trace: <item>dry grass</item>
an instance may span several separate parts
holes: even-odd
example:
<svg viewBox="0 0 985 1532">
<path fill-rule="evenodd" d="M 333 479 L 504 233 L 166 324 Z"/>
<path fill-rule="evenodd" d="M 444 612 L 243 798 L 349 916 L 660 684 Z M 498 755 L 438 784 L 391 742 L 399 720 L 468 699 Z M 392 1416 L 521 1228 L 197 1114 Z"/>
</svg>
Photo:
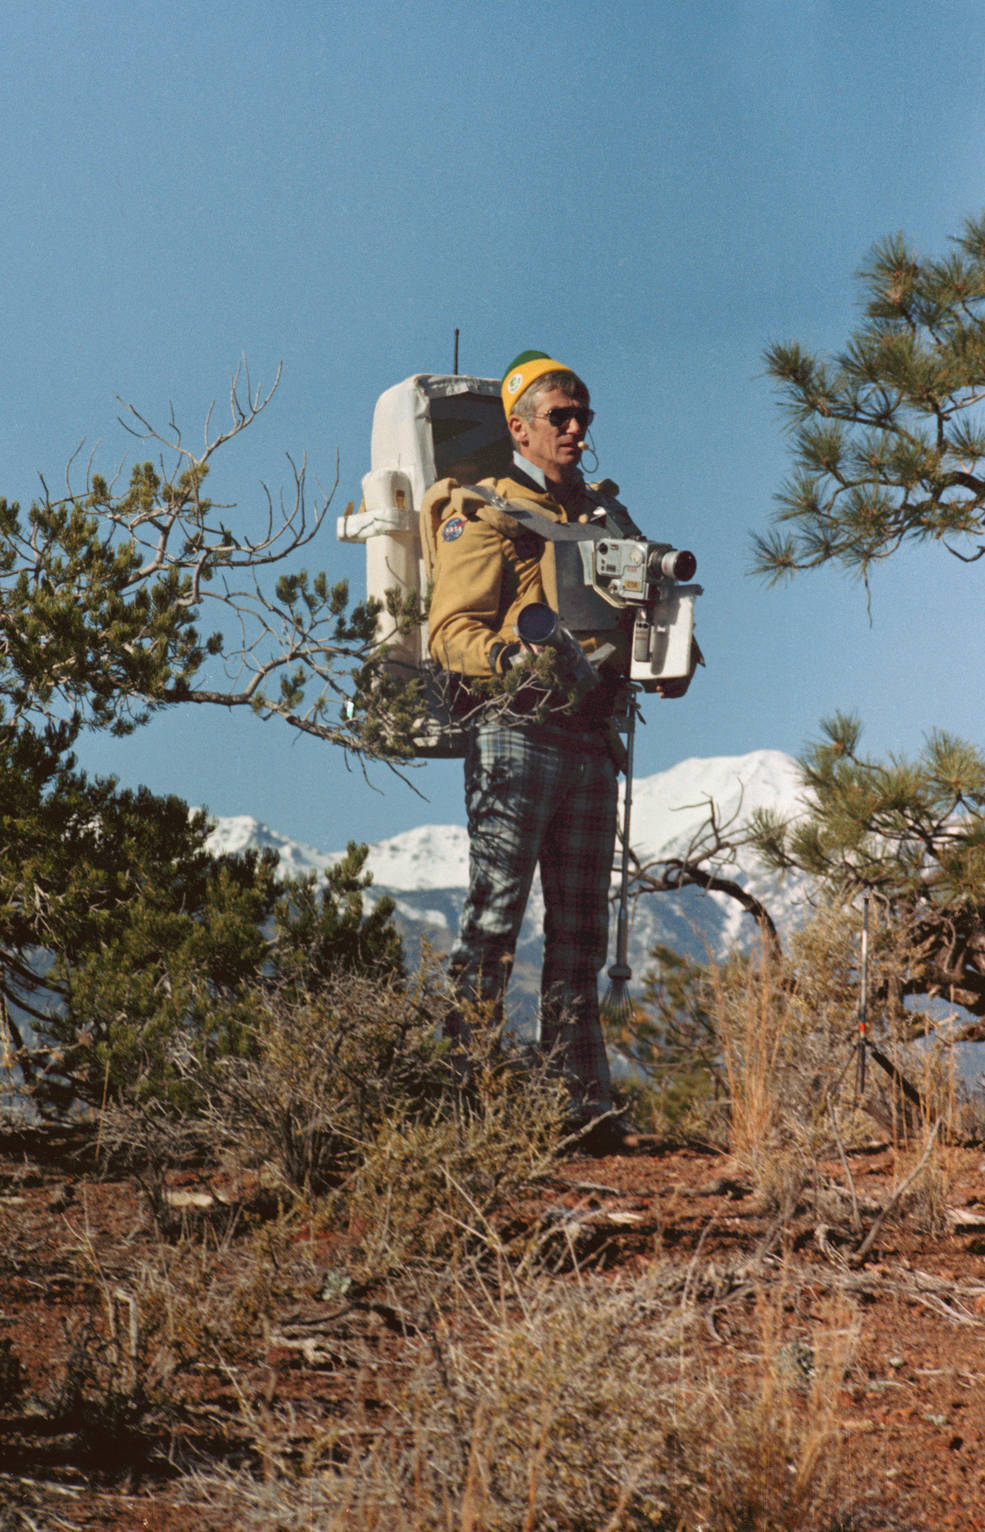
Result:
<svg viewBox="0 0 985 1532">
<path fill-rule="evenodd" d="M 473 1068 L 464 1082 L 434 1034 L 435 996 L 427 1007 L 421 993 L 349 974 L 315 996 L 267 998 L 259 1017 L 252 1054 L 225 1062 L 207 1089 L 203 1118 L 193 1123 L 146 1104 L 105 1114 L 101 1127 L 105 1150 L 132 1163 L 158 1234 L 156 1255 L 144 1261 L 133 1285 L 142 1328 L 139 1391 L 148 1402 L 161 1402 L 175 1377 L 242 1364 L 264 1346 L 278 1310 L 336 1280 L 342 1293 L 391 1305 L 418 1318 L 452 1285 L 473 1282 L 492 1265 L 522 1267 L 535 1261 L 543 1236 L 523 1215 L 524 1199 L 554 1166 L 566 1097 L 555 1071 L 510 1049 L 483 1017 L 472 1017 Z M 219 1182 L 234 1192 L 192 1218 L 176 1210 L 168 1187 L 169 1173 L 208 1143 L 211 1163 L 197 1172 L 206 1197 Z"/>
<path fill-rule="evenodd" d="M 831 1194 L 846 1142 L 864 1131 L 851 1070 L 851 932 L 834 924 L 808 932 L 783 973 L 771 960 L 739 964 L 709 981 L 729 1095 L 728 1150 L 781 1228 L 765 1258 L 748 1263 L 740 1300 L 757 1322 L 744 1351 L 720 1344 L 698 1268 L 700 1246 L 686 1272 L 652 1251 L 621 1278 L 581 1269 L 571 1246 L 562 1267 L 547 1260 L 547 1236 L 528 1204 L 555 1163 L 564 1099 L 555 1074 L 503 1049 L 494 1029 L 473 1018 L 474 1065 L 464 1081 L 433 1036 L 437 997 L 351 979 L 294 1005 L 271 999 L 259 1018 L 254 1056 L 229 1064 L 204 1126 L 227 1173 L 277 1189 L 278 1216 L 197 1233 L 162 1225 L 156 1258 L 145 1261 L 131 1288 L 140 1318 L 139 1396 L 159 1407 L 183 1377 L 222 1374 L 239 1400 L 242 1429 L 252 1446 L 249 1469 L 195 1475 L 191 1491 L 235 1532 L 704 1532 L 830 1532 L 837 1525 L 843 1389 L 858 1323 L 847 1299 L 795 1301 L 775 1252 L 804 1202 Z M 291 1408 L 273 1408 L 249 1373 L 283 1333 L 283 1314 L 327 1293 L 340 1297 L 321 1340 L 327 1370 L 340 1381 L 330 1409 L 301 1431 Z M 951 1171 L 946 1126 L 956 1109 L 954 1081 L 933 1057 L 920 1087 L 929 1109 L 917 1126 L 901 1124 L 899 1181 L 879 1217 L 906 1215 L 933 1225 L 942 1218 Z M 156 1164 L 151 1192 L 167 1175 L 167 1135 L 158 1119 L 108 1129 L 108 1138 Z M 385 1387 L 370 1320 L 390 1328 Z M 863 1227 L 855 1204 L 855 1251 L 877 1230 Z M 185 1123 L 173 1143 L 200 1142 Z"/>
<path fill-rule="evenodd" d="M 891 1076 L 870 1055 L 863 1097 L 857 1090 L 857 917 L 849 910 L 826 910 L 795 936 L 789 953 L 781 960 L 767 955 L 709 972 L 712 1008 L 728 1090 L 728 1149 L 770 1207 L 787 1217 L 805 1196 L 820 1197 L 831 1184 L 832 1166 L 844 1163 L 845 1146 L 869 1141 L 875 1133 L 886 1135 L 901 1154 L 901 1180 L 920 1161 L 920 1173 L 908 1190 L 906 1208 L 939 1228 L 952 1174 L 948 1144 L 960 1135 L 966 1107 L 955 1079 L 953 1050 L 945 1046 L 919 1049 L 910 1040 L 902 1018 L 888 1030 L 879 1017 L 874 1028 L 880 1051 L 899 1073 Z M 875 929 L 871 946 L 873 985 L 899 965 L 902 934 Z M 914 1086 L 920 1102 L 907 1100 L 902 1077 Z"/>
<path fill-rule="evenodd" d="M 308 1458 L 300 1475 L 283 1443 L 265 1444 L 266 1481 L 236 1474 L 201 1482 L 196 1490 L 245 1532 L 301 1529 L 406 1532 L 540 1532 L 603 1531 L 806 1532 L 831 1526 L 831 1496 L 840 1448 L 838 1397 L 854 1334 L 851 1315 L 833 1310 L 815 1330 L 791 1343 L 780 1306 L 761 1297 L 761 1351 L 725 1375 L 703 1350 L 695 1309 L 667 1290 L 657 1267 L 645 1278 L 618 1286 L 587 1277 L 564 1289 L 545 1285 L 521 1292 L 509 1285 L 446 1310 L 395 1400 L 384 1429 L 350 1421 L 340 1464 L 340 1433 Z M 790 1355 L 810 1362 L 790 1366 Z"/>
</svg>

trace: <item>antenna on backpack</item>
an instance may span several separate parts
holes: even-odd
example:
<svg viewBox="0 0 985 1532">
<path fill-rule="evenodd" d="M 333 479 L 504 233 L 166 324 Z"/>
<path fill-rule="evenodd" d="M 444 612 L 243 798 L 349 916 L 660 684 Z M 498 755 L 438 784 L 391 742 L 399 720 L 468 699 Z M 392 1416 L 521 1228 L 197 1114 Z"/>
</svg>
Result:
<svg viewBox="0 0 985 1532">
<path fill-rule="evenodd" d="M 453 371 L 454 376 L 459 374 L 459 338 L 460 332 L 457 326 L 454 331 Z"/>
</svg>

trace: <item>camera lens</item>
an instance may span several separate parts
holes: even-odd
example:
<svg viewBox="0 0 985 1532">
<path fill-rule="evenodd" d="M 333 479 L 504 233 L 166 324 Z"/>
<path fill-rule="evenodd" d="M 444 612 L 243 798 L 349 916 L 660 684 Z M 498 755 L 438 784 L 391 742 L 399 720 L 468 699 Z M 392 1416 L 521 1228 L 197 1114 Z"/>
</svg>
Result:
<svg viewBox="0 0 985 1532">
<path fill-rule="evenodd" d="M 557 626 L 557 614 L 544 603 L 532 602 L 520 610 L 516 622 L 516 631 L 522 642 L 533 645 L 542 644 L 550 640 L 554 634 Z"/>
<path fill-rule="evenodd" d="M 693 553 L 687 550 L 678 550 L 670 549 L 657 557 L 657 572 L 678 581 L 686 581 L 691 579 L 696 571 L 696 559 Z"/>
</svg>

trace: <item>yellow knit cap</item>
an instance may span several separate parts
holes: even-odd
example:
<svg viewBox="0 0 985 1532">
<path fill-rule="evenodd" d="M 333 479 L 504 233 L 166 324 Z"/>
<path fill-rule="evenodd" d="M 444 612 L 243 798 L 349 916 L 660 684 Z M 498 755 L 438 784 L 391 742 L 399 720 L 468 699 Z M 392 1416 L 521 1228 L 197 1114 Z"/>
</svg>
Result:
<svg viewBox="0 0 985 1532">
<path fill-rule="evenodd" d="M 523 393 L 539 378 L 550 372 L 575 372 L 572 368 L 538 351 L 525 351 L 518 355 L 507 370 L 502 383 L 501 395 L 507 420 L 514 412 L 515 404 Z"/>
</svg>

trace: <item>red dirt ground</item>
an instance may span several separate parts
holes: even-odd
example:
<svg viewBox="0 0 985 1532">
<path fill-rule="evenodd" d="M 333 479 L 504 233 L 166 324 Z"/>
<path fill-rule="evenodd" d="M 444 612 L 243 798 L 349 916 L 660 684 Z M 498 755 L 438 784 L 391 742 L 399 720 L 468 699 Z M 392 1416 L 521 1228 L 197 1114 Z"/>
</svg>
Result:
<svg viewBox="0 0 985 1532">
<path fill-rule="evenodd" d="M 814 1215 L 794 1217 L 780 1233 L 729 1160 L 710 1152 L 654 1145 L 633 1154 L 601 1160 L 561 1160 L 545 1201 L 577 1210 L 580 1259 L 595 1261 L 614 1277 L 640 1270 L 656 1253 L 693 1272 L 696 1284 L 723 1282 L 721 1302 L 709 1305 L 708 1345 L 728 1368 L 731 1351 L 753 1332 L 753 1315 L 736 1272 L 757 1262 L 788 1267 L 800 1322 L 835 1292 L 848 1294 L 861 1320 L 858 1341 L 840 1402 L 847 1457 L 839 1498 L 851 1507 L 852 1532 L 984 1532 L 985 1516 L 985 1150 L 949 1150 L 951 1172 L 941 1233 L 921 1233 L 913 1220 L 886 1218 L 862 1264 L 852 1262 L 851 1241 Z M 189 1504 L 184 1467 L 197 1456 L 234 1464 L 248 1462 L 234 1392 L 216 1382 L 150 1435 L 122 1417 L 110 1426 L 74 1409 L 68 1381 L 87 1324 L 102 1325 L 107 1284 L 124 1283 L 156 1238 L 143 1195 L 132 1178 L 97 1171 L 80 1134 L 39 1130 L 0 1137 L 0 1221 L 4 1250 L 0 1276 L 0 1532 L 56 1528 L 159 1532 L 205 1532 L 229 1526 L 204 1507 Z M 332 1402 L 330 1378 L 315 1352 L 289 1340 L 333 1306 L 312 1296 L 282 1325 L 280 1342 L 259 1359 L 253 1384 L 268 1404 L 289 1402 L 313 1427 Z M 853 1153 L 848 1162 L 865 1233 L 901 1178 L 893 1152 L 883 1144 Z M 401 1343 L 377 1318 L 377 1356 L 383 1372 Z M 87 1279 L 80 1251 L 93 1257 L 104 1282 Z"/>
</svg>

